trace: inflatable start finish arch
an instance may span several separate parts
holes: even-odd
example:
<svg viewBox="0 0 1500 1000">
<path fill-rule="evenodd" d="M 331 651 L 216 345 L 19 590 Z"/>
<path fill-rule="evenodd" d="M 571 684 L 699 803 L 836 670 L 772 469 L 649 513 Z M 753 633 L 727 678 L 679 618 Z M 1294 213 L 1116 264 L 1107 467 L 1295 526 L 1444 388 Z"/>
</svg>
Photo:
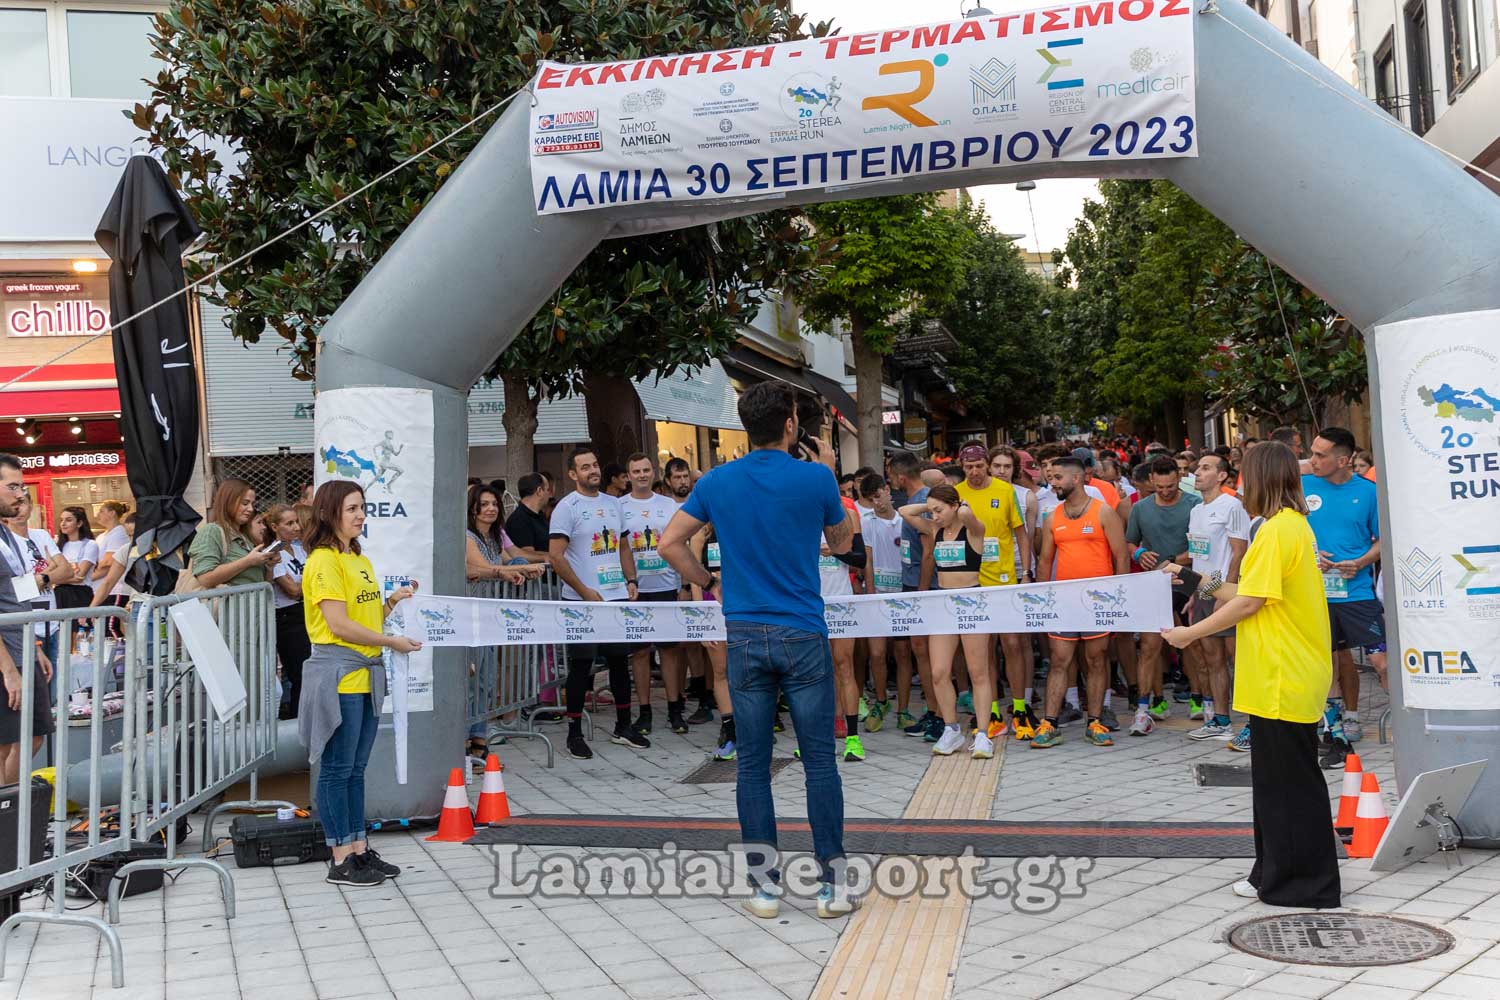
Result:
<svg viewBox="0 0 1500 1000">
<path fill-rule="evenodd" d="M 1194 0 L 1108 0 L 914 29 L 601 67 L 543 67 L 528 98 L 517 99 L 323 331 L 317 375 L 319 474 L 363 477 L 371 509 L 369 546 L 382 573 L 398 567 L 434 593 L 462 594 L 468 389 L 599 240 L 819 201 L 1068 176 L 1169 178 L 1367 332 L 1397 321 L 1500 308 L 1500 199 L 1399 126 L 1241 3 Z M 369 815 L 383 820 L 435 816 L 463 737 L 464 651 L 445 647 L 412 659 L 409 775 L 406 784 L 371 783 Z M 1406 710 L 1394 617 L 1389 642 L 1399 782 L 1437 766 L 1496 756 L 1498 712 Z M 1460 818 L 1469 843 L 1500 843 L 1500 769 L 1490 768 Z M 393 766 L 391 733 L 383 729 L 372 771 Z M 1390 475 L 1381 475 L 1381 523 L 1390 525 Z M 1383 473 L 1389 448 L 1377 406 L 1375 436 Z M 1386 571 L 1388 606 L 1394 607 L 1395 572 Z M 1371 349 L 1370 374 L 1379 400 L 1378 360 Z"/>
</svg>

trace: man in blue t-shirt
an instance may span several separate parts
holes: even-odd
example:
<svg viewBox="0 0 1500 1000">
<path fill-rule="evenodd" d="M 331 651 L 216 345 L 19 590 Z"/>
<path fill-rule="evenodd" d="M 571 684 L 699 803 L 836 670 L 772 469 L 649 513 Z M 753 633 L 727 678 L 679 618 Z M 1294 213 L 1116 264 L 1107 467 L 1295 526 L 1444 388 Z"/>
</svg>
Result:
<svg viewBox="0 0 1500 1000">
<path fill-rule="evenodd" d="M 1375 591 L 1372 566 L 1380 560 L 1377 485 L 1353 473 L 1352 458 L 1357 446 L 1351 431 L 1336 426 L 1323 429 L 1314 440 L 1308 462 L 1313 474 L 1302 476 L 1302 487 L 1309 511 L 1308 519 L 1317 541 L 1319 569 L 1323 574 L 1330 618 L 1334 664 L 1334 682 L 1325 715 L 1331 747 L 1322 759 L 1324 769 L 1342 768 L 1351 744 L 1363 735 L 1358 715 L 1359 679 L 1350 649 L 1363 646 L 1384 684 L 1386 669 L 1386 639 L 1383 606 Z"/>
<path fill-rule="evenodd" d="M 817 553 L 823 540 L 834 554 L 848 552 L 856 524 L 841 502 L 831 449 L 810 436 L 800 445 L 795 389 L 784 382 L 752 385 L 739 399 L 738 412 L 753 451 L 705 474 L 663 532 L 657 551 L 685 581 L 722 601 L 727 630 L 727 673 L 737 726 L 737 804 L 743 841 L 764 850 L 747 850 L 748 865 L 766 876 L 766 882 L 750 876 L 757 893 L 743 905 L 756 916 L 772 920 L 779 912 L 776 823 L 770 785 L 771 734 L 779 690 L 785 693 L 796 731 L 804 768 L 810 826 L 824 884 L 816 905 L 821 917 L 849 914 L 854 906 L 846 894 L 835 891 L 833 865 L 842 859 L 843 802 L 832 737 L 835 708 L 834 668 L 828 644 Z M 688 540 L 711 522 L 720 548 L 724 579 L 706 569 L 688 549 Z M 791 453 L 797 447 L 812 461 L 798 461 Z"/>
</svg>

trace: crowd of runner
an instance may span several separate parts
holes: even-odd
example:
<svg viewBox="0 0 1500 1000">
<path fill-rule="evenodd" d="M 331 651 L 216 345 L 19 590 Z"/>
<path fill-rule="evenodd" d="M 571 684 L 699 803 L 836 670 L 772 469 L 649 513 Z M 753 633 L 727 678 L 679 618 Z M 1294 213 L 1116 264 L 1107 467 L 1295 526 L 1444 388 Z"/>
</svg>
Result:
<svg viewBox="0 0 1500 1000">
<path fill-rule="evenodd" d="M 839 480 L 844 506 L 858 515 L 853 542 L 845 553 L 821 546 L 818 567 L 823 597 L 1037 583 L 1139 572 L 1170 572 L 1176 624 L 1196 624 L 1234 594 L 1242 559 L 1259 525 L 1241 505 L 1239 463 L 1256 441 L 1199 454 L 1132 439 L 1045 444 L 1033 450 L 966 442 L 951 463 L 923 462 L 907 451 L 890 452 L 882 470 L 863 468 Z M 1036 633 L 829 640 L 836 681 L 836 735 L 848 763 L 866 760 L 865 736 L 894 731 L 930 743 L 934 754 L 991 757 L 997 740 L 1012 739 L 1039 749 L 1056 747 L 1074 722 L 1090 745 L 1109 747 L 1120 732 L 1143 739 L 1175 711 L 1201 723 L 1188 738 L 1222 741 L 1230 751 L 1250 752 L 1250 727 L 1233 725 L 1230 712 L 1235 643 L 1232 628 L 1176 651 L 1157 633 Z M 692 498 L 696 477 L 684 460 L 673 458 L 661 469 L 644 453 L 607 467 L 587 445 L 569 454 L 566 493 L 538 474 L 519 481 L 520 505 L 506 522 L 506 554 L 535 568 L 553 566 L 565 601 L 717 600 L 726 563 L 710 522 L 694 537 L 690 548 L 714 578 L 707 589 L 686 585 L 655 549 L 667 522 Z M 1334 671 L 1323 720 L 1324 767 L 1338 767 L 1362 733 L 1355 649 L 1360 649 L 1385 683 L 1384 618 L 1376 582 L 1380 550 L 1374 463 L 1348 430 L 1321 429 L 1307 450 L 1295 428 L 1280 428 L 1271 435 L 1298 456 L 1329 611 Z M 668 729 L 677 735 L 718 720 L 715 760 L 736 758 L 736 732 L 722 642 L 647 645 L 569 645 L 564 707 L 570 756 L 592 758 L 580 720 L 598 666 L 606 668 L 616 719 L 608 738 L 630 748 L 648 749 L 655 726 L 649 696 L 655 662 L 666 699 Z M 768 539 L 751 560 L 790 559 Z M 778 701 L 772 728 L 781 732 L 785 699 Z"/>
</svg>

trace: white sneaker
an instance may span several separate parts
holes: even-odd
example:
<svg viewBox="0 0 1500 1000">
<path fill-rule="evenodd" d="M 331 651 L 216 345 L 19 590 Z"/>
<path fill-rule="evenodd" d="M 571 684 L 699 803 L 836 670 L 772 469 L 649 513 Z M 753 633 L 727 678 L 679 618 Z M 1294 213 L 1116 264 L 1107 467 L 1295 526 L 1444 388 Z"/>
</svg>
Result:
<svg viewBox="0 0 1500 1000">
<path fill-rule="evenodd" d="M 1356 718 L 1350 718 L 1347 711 L 1343 714 L 1342 723 L 1345 741 L 1351 744 L 1362 740 L 1362 725 L 1360 720 Z"/>
<path fill-rule="evenodd" d="M 742 907 L 751 914 L 763 919 L 774 919 L 779 916 L 780 898 L 763 887 L 759 887 L 753 896 L 748 899 L 742 901 Z"/>
<path fill-rule="evenodd" d="M 1187 734 L 1190 739 L 1196 740 L 1215 739 L 1228 741 L 1233 738 L 1232 727 L 1223 725 L 1210 718 L 1204 725 L 1192 731 Z"/>
<path fill-rule="evenodd" d="M 973 759 L 991 759 L 994 754 L 992 741 L 985 732 L 981 731 L 975 734 L 971 749 L 971 755 Z"/>
<path fill-rule="evenodd" d="M 933 746 L 932 753 L 938 755 L 946 756 L 951 755 L 964 746 L 964 738 L 961 727 L 957 728 L 945 727 L 943 734 Z"/>
<path fill-rule="evenodd" d="M 1155 722 L 1145 708 L 1140 708 L 1137 712 L 1133 722 L 1128 731 L 1129 735 L 1139 737 L 1148 735 L 1155 730 Z"/>
<path fill-rule="evenodd" d="M 1247 879 L 1240 880 L 1233 884 L 1232 890 L 1235 895 L 1243 898 L 1258 899 L 1258 889 Z"/>
</svg>

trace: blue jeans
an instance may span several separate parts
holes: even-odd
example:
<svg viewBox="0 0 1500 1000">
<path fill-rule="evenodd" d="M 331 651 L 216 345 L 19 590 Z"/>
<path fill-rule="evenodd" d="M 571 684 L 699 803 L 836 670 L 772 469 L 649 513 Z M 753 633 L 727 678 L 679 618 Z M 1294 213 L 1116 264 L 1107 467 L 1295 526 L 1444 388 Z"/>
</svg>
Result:
<svg viewBox="0 0 1500 1000">
<path fill-rule="evenodd" d="M 323 751 L 315 794 L 317 809 L 324 828 L 325 842 L 330 846 L 345 846 L 366 839 L 364 774 L 376 736 L 378 725 L 371 694 L 338 694 L 342 722 L 330 737 Z"/>
<path fill-rule="evenodd" d="M 769 771 L 778 689 L 785 694 L 800 747 L 815 856 L 822 868 L 822 881 L 833 882 L 831 863 L 842 858 L 844 813 L 841 780 L 837 767 L 834 735 L 835 697 L 834 668 L 828 640 L 823 635 L 788 627 L 728 621 L 727 626 L 727 671 L 736 722 L 737 774 L 737 809 L 744 843 L 769 846 L 770 853 L 747 852 L 747 863 L 753 868 L 776 863 L 777 834 Z"/>
</svg>

